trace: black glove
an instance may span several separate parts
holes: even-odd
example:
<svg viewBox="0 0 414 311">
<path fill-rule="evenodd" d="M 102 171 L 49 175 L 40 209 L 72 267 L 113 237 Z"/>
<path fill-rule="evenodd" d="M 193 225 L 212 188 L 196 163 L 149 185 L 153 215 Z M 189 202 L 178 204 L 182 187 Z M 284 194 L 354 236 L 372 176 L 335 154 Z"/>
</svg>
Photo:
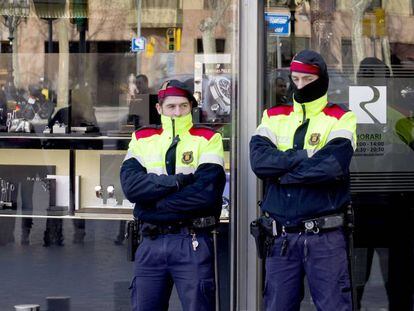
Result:
<svg viewBox="0 0 414 311">
<path fill-rule="evenodd" d="M 176 175 L 178 189 L 181 189 L 186 186 L 193 183 L 195 180 L 194 176 L 191 172 L 191 174 L 183 174 L 181 173 Z"/>
</svg>

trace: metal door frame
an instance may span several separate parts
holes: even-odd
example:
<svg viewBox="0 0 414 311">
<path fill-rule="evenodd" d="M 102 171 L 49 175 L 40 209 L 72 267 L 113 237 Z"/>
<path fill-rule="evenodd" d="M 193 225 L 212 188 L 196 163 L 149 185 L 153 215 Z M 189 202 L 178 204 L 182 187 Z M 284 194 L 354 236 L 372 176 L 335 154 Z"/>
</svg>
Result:
<svg viewBox="0 0 414 311">
<path fill-rule="evenodd" d="M 264 27 L 263 9 L 264 1 L 248 0 L 240 0 L 239 5 L 239 72 L 237 92 L 238 108 L 234 110 L 236 119 L 236 137 L 237 142 L 236 151 L 232 161 L 236 168 L 232 191 L 236 200 L 236 206 L 233 210 L 231 222 L 231 301 L 230 306 L 231 310 L 249 310 L 253 311 L 261 309 L 262 283 L 262 262 L 256 257 L 256 250 L 253 238 L 249 235 L 249 224 L 258 214 L 257 202 L 261 193 L 261 186 L 251 169 L 249 159 L 249 141 L 256 128 L 261 115 L 262 103 L 264 99 L 264 35 L 263 37 Z"/>
</svg>

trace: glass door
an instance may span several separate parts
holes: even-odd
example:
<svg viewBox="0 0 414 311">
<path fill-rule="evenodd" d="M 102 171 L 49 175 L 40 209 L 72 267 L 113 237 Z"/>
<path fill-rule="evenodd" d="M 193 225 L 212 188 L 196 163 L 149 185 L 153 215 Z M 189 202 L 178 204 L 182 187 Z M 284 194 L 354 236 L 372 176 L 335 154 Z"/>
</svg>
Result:
<svg viewBox="0 0 414 311">
<path fill-rule="evenodd" d="M 21 303 L 37 303 L 42 310 L 48 308 L 86 310 L 130 310 L 130 287 L 133 265 L 126 260 L 125 221 L 132 219 L 133 206 L 122 193 L 119 178 L 119 171 L 133 133 L 140 127 L 161 123 L 155 106 L 158 102 L 157 93 L 165 80 L 176 79 L 186 84 L 198 101 L 193 108 L 193 123 L 200 127 L 209 127 L 222 134 L 224 145 L 226 183 L 217 238 L 217 266 L 219 305 L 222 311 L 230 309 L 230 235 L 236 203 L 234 191 L 235 123 L 237 106 L 238 50 L 238 16 L 239 2 L 235 0 L 168 0 L 108 1 L 92 0 L 26 1 L 3 2 L 0 6 L 1 31 L 0 50 L 0 260 L 2 278 L 12 294 L 0 295 L 0 310 L 8 310 Z M 171 299 L 170 308 L 179 310 L 181 306 L 176 292 Z M 87 278 L 88 282 L 78 282 Z"/>
<path fill-rule="evenodd" d="M 358 310 L 382 309 L 397 310 L 412 310 L 414 269 L 412 224 L 413 218 L 414 178 L 413 124 L 414 98 L 412 74 L 414 69 L 412 56 L 414 43 L 403 26 L 414 22 L 412 2 L 374 1 L 278 1 L 266 0 L 264 8 L 264 42 L 266 59 L 264 73 L 265 89 L 263 109 L 291 102 L 289 67 L 292 56 L 304 49 L 313 49 L 320 53 L 327 63 L 330 80 L 328 98 L 330 102 L 344 105 L 357 114 L 357 147 L 351 165 L 351 182 L 352 204 L 355 212 L 354 255 L 353 281 L 356 287 Z M 302 304 L 302 310 L 315 310 L 308 292 Z"/>
</svg>

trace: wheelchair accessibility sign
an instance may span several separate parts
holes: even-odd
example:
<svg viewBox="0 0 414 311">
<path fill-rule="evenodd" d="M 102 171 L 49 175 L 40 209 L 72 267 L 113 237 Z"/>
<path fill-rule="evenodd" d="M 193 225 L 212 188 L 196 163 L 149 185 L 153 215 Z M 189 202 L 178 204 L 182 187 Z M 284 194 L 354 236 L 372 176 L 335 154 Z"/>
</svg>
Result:
<svg viewBox="0 0 414 311">
<path fill-rule="evenodd" d="M 140 52 L 145 50 L 146 45 L 146 41 L 145 37 L 141 37 L 143 36 L 139 37 L 136 37 L 132 38 L 131 43 L 131 52 Z"/>
<path fill-rule="evenodd" d="M 265 22 L 267 30 L 268 35 L 273 36 L 290 36 L 290 24 L 291 18 L 290 13 L 283 13 L 265 12 Z"/>
</svg>

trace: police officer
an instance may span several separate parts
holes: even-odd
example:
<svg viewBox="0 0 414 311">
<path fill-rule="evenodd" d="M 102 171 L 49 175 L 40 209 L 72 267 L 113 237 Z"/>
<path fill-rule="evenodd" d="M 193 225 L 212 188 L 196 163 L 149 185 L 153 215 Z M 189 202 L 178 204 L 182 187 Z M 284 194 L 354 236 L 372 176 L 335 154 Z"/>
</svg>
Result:
<svg viewBox="0 0 414 311">
<path fill-rule="evenodd" d="M 355 148 L 356 136 L 356 116 L 342 106 L 327 102 L 327 93 L 329 81 L 326 64 L 321 56 L 314 51 L 304 50 L 294 57 L 290 66 L 293 89 L 293 103 L 274 107 L 264 111 L 262 121 L 250 142 L 250 158 L 252 169 L 258 177 L 266 182 L 266 192 L 261 207 L 266 217 L 272 219 L 274 239 L 267 252 L 264 303 L 266 310 L 299 310 L 304 291 L 303 280 L 306 275 L 313 300 L 318 310 L 352 310 L 351 290 L 348 266 L 346 241 L 343 228 L 344 222 L 343 211 L 350 201 L 349 184 L 349 165 Z"/>
<path fill-rule="evenodd" d="M 143 223 L 140 230 L 144 237 L 135 254 L 134 278 L 131 287 L 131 294 L 133 310 L 167 310 L 172 287 L 174 282 L 184 310 L 215 310 L 215 288 L 213 258 L 213 247 L 210 235 L 211 227 L 217 220 L 220 215 L 225 179 L 222 136 L 209 128 L 193 125 L 191 110 L 195 100 L 187 86 L 176 80 L 165 81 L 158 93 L 159 103 L 155 106 L 161 117 L 162 126 L 142 128 L 133 133 L 129 148 L 120 172 L 122 188 L 128 200 L 136 204 L 134 210 L 134 217 Z"/>
</svg>

